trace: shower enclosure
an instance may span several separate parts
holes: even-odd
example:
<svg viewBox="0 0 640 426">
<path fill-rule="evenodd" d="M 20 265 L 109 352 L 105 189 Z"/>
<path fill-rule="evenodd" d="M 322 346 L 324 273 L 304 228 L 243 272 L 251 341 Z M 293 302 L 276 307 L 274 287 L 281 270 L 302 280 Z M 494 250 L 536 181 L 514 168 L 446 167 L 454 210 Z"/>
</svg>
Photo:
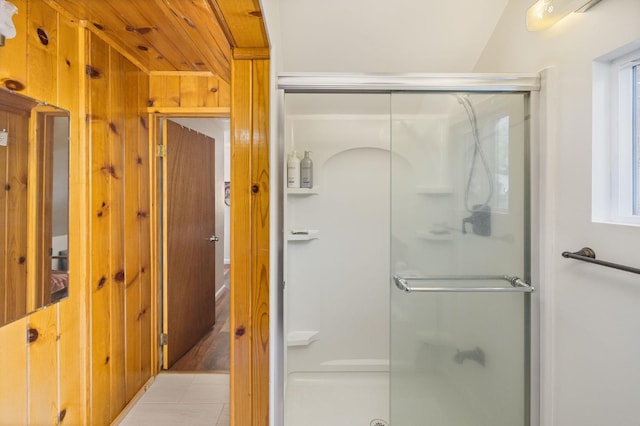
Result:
<svg viewBox="0 0 640 426">
<path fill-rule="evenodd" d="M 289 188 L 283 179 L 283 259 L 282 318 L 275 318 L 282 327 L 275 381 L 282 383 L 284 409 L 276 424 L 296 425 L 453 426 L 526 426 L 536 422 L 536 328 L 537 311 L 532 284 L 531 158 L 531 104 L 539 87 L 538 75 L 414 75 L 398 76 L 286 74 L 277 79 L 283 96 L 281 152 L 283 174 L 287 175 L 286 158 L 295 150 L 300 158 L 308 150 L 314 162 L 313 188 Z"/>
</svg>

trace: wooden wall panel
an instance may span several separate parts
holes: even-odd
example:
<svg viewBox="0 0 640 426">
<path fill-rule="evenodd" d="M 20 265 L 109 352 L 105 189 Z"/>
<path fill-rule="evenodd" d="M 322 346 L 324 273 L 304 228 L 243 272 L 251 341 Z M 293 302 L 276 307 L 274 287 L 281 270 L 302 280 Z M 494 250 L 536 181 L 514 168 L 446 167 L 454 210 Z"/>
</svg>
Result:
<svg viewBox="0 0 640 426">
<path fill-rule="evenodd" d="M 149 106 L 158 108 L 167 107 L 198 108 L 208 107 L 213 108 L 228 108 L 230 104 L 230 85 L 218 77 L 199 73 L 168 74 L 159 73 L 151 75 L 150 80 Z"/>
<path fill-rule="evenodd" d="M 111 305 L 110 309 L 111 333 L 111 419 L 115 418 L 126 404 L 125 355 L 126 330 L 125 317 L 125 285 L 126 281 L 125 270 L 125 205 L 124 201 L 126 176 L 124 168 L 125 146 L 125 89 L 125 59 L 115 49 L 110 49 L 109 76 L 109 129 L 110 169 L 109 173 L 110 189 L 110 216 L 111 239 L 109 249 L 111 277 Z M 127 90 L 135 91 L 135 87 L 131 87 Z M 135 178 L 131 181 L 136 182 Z"/>
<path fill-rule="evenodd" d="M 58 105 L 57 94 L 57 82 L 58 74 L 57 59 L 58 37 L 58 13 L 44 3 L 31 1 L 28 4 L 28 46 L 29 52 L 27 66 L 27 80 L 29 84 L 29 95 L 36 99 L 46 100 L 54 105 Z"/>
<path fill-rule="evenodd" d="M 90 417 L 92 425 L 107 424 L 111 419 L 111 331 L 110 316 L 112 284 L 109 253 L 111 238 L 110 217 L 111 213 L 110 186 L 112 168 L 110 156 L 108 112 L 109 90 L 108 85 L 109 73 L 109 47 L 102 41 L 90 33 L 89 55 L 87 67 L 91 70 L 87 73 L 88 83 L 88 125 L 86 138 L 90 145 L 91 171 L 90 230 L 91 240 L 90 309 L 91 327 L 90 332 L 91 354 L 91 410 Z"/>
<path fill-rule="evenodd" d="M 90 128 L 88 134 L 92 167 L 91 200 L 92 224 L 91 281 L 94 286 L 90 314 L 92 321 L 91 345 L 93 349 L 91 370 L 92 378 L 91 399 L 93 424 L 106 424 L 116 417 L 128 402 L 151 376 L 151 334 L 154 330 L 145 312 L 150 312 L 151 291 L 141 288 L 142 262 L 150 262 L 150 240 L 140 238 L 144 227 L 148 225 L 148 213 L 142 212 L 140 200 L 148 199 L 148 159 L 141 149 L 147 149 L 148 139 L 142 139 L 147 135 L 138 127 L 147 125 L 142 120 L 149 88 L 139 88 L 140 84 L 148 84 L 148 80 L 129 62 L 95 35 L 91 35 L 89 90 Z"/>
<path fill-rule="evenodd" d="M 20 425 L 27 424 L 28 409 L 27 400 L 27 349 L 26 330 L 27 319 L 23 318 L 10 324 L 0 327 L 0 339 L 3 343 L 0 347 L 0 377 L 2 377 L 2 384 L 0 388 L 0 413 L 2 413 L 2 423 L 9 425 Z"/>
<path fill-rule="evenodd" d="M 151 163 L 155 157 L 150 157 L 150 136 L 149 119 L 146 112 L 149 95 L 149 76 L 143 73 L 138 73 L 138 144 L 139 156 L 138 160 L 139 172 L 139 209 L 137 213 L 137 217 L 140 229 L 140 252 L 139 257 L 140 265 L 139 269 L 140 277 L 140 309 L 138 316 L 141 331 L 140 348 L 141 367 L 140 376 L 141 383 L 144 383 L 157 372 L 158 365 L 156 361 L 157 351 L 155 345 L 158 327 L 157 319 L 152 316 L 152 305 L 155 300 L 152 290 L 151 280 L 152 268 L 151 216 L 152 208 L 151 204 L 152 194 L 150 185 Z"/>
<path fill-rule="evenodd" d="M 89 247 L 88 220 L 89 213 L 87 196 L 88 184 L 87 173 L 88 165 L 85 116 L 77 111 L 84 111 L 85 101 L 85 83 L 84 29 L 79 28 L 76 22 L 63 16 L 59 16 L 58 71 L 58 100 L 59 106 L 71 111 L 70 130 L 70 163 L 73 167 L 70 174 L 70 205 L 74 207 L 69 210 L 70 229 L 69 242 L 71 281 L 69 298 L 56 305 L 59 311 L 58 333 L 59 337 L 59 371 L 60 403 L 58 416 L 62 424 L 75 425 L 86 424 L 87 406 L 87 373 L 86 369 L 89 348 L 86 342 L 88 330 L 88 306 L 86 302 L 87 292 L 87 271 Z"/>
<path fill-rule="evenodd" d="M 36 425 L 47 425 L 56 424 L 58 420 L 58 384 L 56 380 L 43 381 L 42 378 L 49 375 L 58 376 L 59 368 L 57 351 L 50 349 L 55 348 L 58 336 L 57 323 L 57 309 L 43 309 L 29 316 L 28 323 L 28 334 L 31 341 L 28 345 L 30 366 L 28 379 L 29 396 L 28 400 L 29 408 L 29 424 Z"/>
<path fill-rule="evenodd" d="M 231 229 L 231 327 L 234 337 L 231 343 L 231 410 L 230 417 L 232 426 L 258 425 L 265 426 L 269 424 L 269 356 L 269 156 L 269 60 L 233 60 L 232 65 L 232 112 L 231 123 L 232 191 L 235 200 L 231 205 L 232 224 Z"/>
<path fill-rule="evenodd" d="M 253 366 L 252 397 L 253 425 L 267 426 L 269 422 L 269 294 L 270 206 L 270 177 L 269 120 L 270 73 L 269 60 L 253 60 L 252 85 L 252 145 L 251 160 L 252 185 L 259 186 L 259 191 L 253 194 L 251 215 L 252 221 L 252 292 L 251 297 L 252 335 L 252 362 Z"/>
<path fill-rule="evenodd" d="M 140 192 L 141 166 L 140 161 L 139 144 L 130 142 L 136 142 L 139 134 L 138 126 L 140 125 L 138 103 L 138 91 L 128 90 L 125 94 L 125 125 L 124 132 L 126 144 L 124 153 L 125 167 L 124 174 L 127 178 L 124 190 L 126 213 L 124 224 L 124 236 L 126 260 L 125 273 L 126 338 L 126 400 L 131 399 L 143 385 L 141 373 L 142 368 L 141 349 L 141 341 L 142 333 L 140 315 L 141 309 L 140 268 L 140 221 L 139 217 L 141 196 Z M 129 62 L 125 66 L 125 86 L 132 88 L 139 86 L 138 70 Z"/>
</svg>

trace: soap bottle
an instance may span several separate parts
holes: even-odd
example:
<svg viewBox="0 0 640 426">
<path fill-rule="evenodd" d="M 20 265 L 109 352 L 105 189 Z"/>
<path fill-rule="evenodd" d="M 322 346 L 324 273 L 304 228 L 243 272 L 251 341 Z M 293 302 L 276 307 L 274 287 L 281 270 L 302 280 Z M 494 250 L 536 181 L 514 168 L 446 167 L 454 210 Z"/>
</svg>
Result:
<svg viewBox="0 0 640 426">
<path fill-rule="evenodd" d="M 305 151 L 304 157 L 300 163 L 300 188 L 313 188 L 313 163 L 309 156 L 310 151 Z"/>
<path fill-rule="evenodd" d="M 287 163 L 287 188 L 300 188 L 300 174 L 301 176 L 300 167 L 300 160 L 297 155 L 295 150 L 290 153 Z"/>
</svg>

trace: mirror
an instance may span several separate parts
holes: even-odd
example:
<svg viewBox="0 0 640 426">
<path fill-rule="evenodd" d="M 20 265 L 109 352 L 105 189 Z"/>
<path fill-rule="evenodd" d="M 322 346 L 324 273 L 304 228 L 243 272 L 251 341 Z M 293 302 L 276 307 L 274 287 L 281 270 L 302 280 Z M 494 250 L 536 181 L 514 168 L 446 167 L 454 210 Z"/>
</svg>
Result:
<svg viewBox="0 0 640 426">
<path fill-rule="evenodd" d="M 0 88 L 0 325 L 14 321 L 33 311 L 65 298 L 69 291 L 68 253 L 69 169 L 69 112 Z"/>
</svg>

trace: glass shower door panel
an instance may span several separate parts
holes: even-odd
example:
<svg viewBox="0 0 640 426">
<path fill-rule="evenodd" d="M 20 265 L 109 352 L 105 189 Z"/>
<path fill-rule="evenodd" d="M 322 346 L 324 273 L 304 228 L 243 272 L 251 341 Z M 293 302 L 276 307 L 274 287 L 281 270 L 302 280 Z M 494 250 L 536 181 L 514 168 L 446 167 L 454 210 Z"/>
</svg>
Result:
<svg viewBox="0 0 640 426">
<path fill-rule="evenodd" d="M 528 147 L 527 98 L 524 94 L 394 93 L 392 97 L 391 222 L 391 256 L 392 288 L 391 292 L 390 419 L 393 426 L 511 426 L 528 425 L 529 409 L 529 268 Z"/>
</svg>

